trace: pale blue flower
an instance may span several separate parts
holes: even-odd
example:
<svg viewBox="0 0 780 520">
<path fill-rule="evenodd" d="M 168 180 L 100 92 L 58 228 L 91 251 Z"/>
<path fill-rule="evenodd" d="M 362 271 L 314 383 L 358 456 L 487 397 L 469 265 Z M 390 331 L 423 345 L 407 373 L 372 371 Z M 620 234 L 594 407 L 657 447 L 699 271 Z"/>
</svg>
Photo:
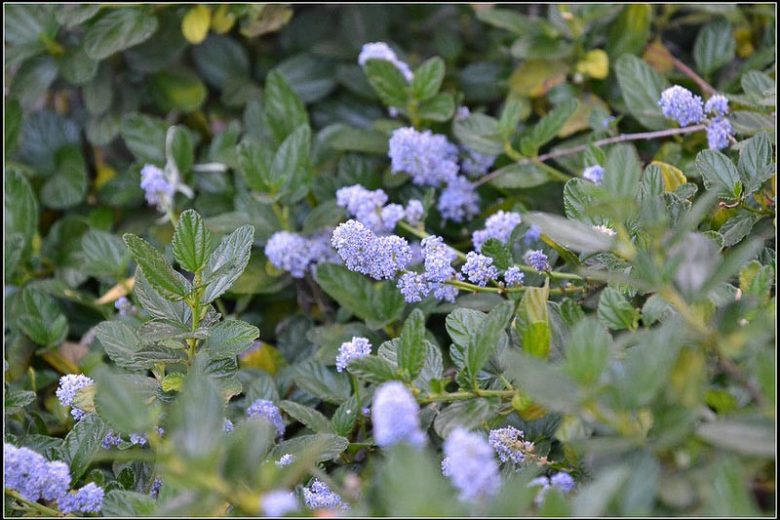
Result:
<svg viewBox="0 0 780 520">
<path fill-rule="evenodd" d="M 467 254 L 466 261 L 462 268 L 462 273 L 466 276 L 469 281 L 482 287 L 486 286 L 489 281 L 498 277 L 498 270 L 493 264 L 493 259 L 487 256 L 472 251 Z"/>
<path fill-rule="evenodd" d="M 663 115 L 668 118 L 676 120 L 683 127 L 699 123 L 704 119 L 704 107 L 702 99 L 683 87 L 676 85 L 663 91 L 660 99 L 658 103 L 662 110 Z"/>
<path fill-rule="evenodd" d="M 462 222 L 470 219 L 479 213 L 479 197 L 472 183 L 463 177 L 455 177 L 449 181 L 447 185 L 442 191 L 439 197 L 437 208 L 444 220 L 450 220 L 456 222 Z"/>
<path fill-rule="evenodd" d="M 248 417 L 261 417 L 266 419 L 276 428 L 277 434 L 280 437 L 284 435 L 285 427 L 279 408 L 270 401 L 261 399 L 258 399 L 253 402 L 247 410 L 246 413 Z"/>
<path fill-rule="evenodd" d="M 355 360 L 365 357 L 371 354 L 371 349 L 372 347 L 368 339 L 363 337 L 353 337 L 351 341 L 342 343 L 336 358 L 336 368 L 338 372 L 344 371 L 349 364 Z"/>
<path fill-rule="evenodd" d="M 60 378 L 59 385 L 55 393 L 61 404 L 66 407 L 71 407 L 71 414 L 77 422 L 88 413 L 74 406 L 74 400 L 78 392 L 83 389 L 95 383 L 92 379 L 82 374 L 68 374 Z"/>
<path fill-rule="evenodd" d="M 375 441 L 380 447 L 385 448 L 395 444 L 404 442 L 417 447 L 423 446 L 427 438 L 421 428 L 418 415 L 419 407 L 411 392 L 400 381 L 389 381 L 379 386 L 374 393 L 372 409 L 372 421 Z"/>
<path fill-rule="evenodd" d="M 720 150 L 728 147 L 730 143 L 730 138 L 734 133 L 733 127 L 728 119 L 724 118 L 717 118 L 707 126 L 706 131 L 709 149 Z"/>
<path fill-rule="evenodd" d="M 506 244 L 509 240 L 511 234 L 515 227 L 521 223 L 522 219 L 520 214 L 513 212 L 507 212 L 500 210 L 486 219 L 484 228 L 473 233 L 472 240 L 475 251 L 480 252 L 483 244 L 488 240 L 492 238 Z"/>
<path fill-rule="evenodd" d="M 441 464 L 444 475 L 448 477 L 459 492 L 459 499 L 466 502 L 477 502 L 494 496 L 499 492 L 501 485 L 498 464 L 495 459 L 493 451 L 490 445 L 481 434 L 470 432 L 461 427 L 456 427 L 448 436 L 444 443 L 445 461 Z"/>
<path fill-rule="evenodd" d="M 458 151 L 456 146 L 449 142 L 445 136 L 432 133 L 428 130 L 420 132 L 411 127 L 406 127 L 394 130 L 389 142 L 389 150 L 388 154 L 391 160 L 391 172 L 396 173 L 403 172 L 410 175 L 414 184 L 437 187 L 445 183 L 449 183 L 456 178 L 458 171 Z"/>
</svg>

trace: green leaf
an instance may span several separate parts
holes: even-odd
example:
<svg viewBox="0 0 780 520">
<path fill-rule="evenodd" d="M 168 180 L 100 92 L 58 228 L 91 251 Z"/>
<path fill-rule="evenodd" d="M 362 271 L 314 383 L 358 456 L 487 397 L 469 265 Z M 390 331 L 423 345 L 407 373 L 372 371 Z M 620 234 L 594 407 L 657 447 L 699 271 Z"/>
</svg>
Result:
<svg viewBox="0 0 780 520">
<path fill-rule="evenodd" d="M 276 429 L 268 420 L 248 420 L 239 425 L 229 436 L 226 442 L 227 446 L 225 458 L 222 469 L 224 475 L 231 481 L 245 485 L 255 485 L 263 469 L 263 465 L 257 463 L 267 457 L 276 436 Z"/>
<path fill-rule="evenodd" d="M 347 370 L 352 375 L 371 383 L 380 384 L 386 381 L 397 379 L 396 367 L 383 358 L 376 356 L 368 356 L 353 361 L 348 365 Z"/>
<path fill-rule="evenodd" d="M 155 509 L 156 503 L 154 499 L 147 494 L 124 490 L 117 489 L 113 489 L 106 493 L 102 506 L 101 513 L 106 516 L 137 516 L 141 517 L 146 516 L 151 516 Z"/>
<path fill-rule="evenodd" d="M 271 457 L 277 459 L 282 456 L 289 453 L 295 457 L 295 459 L 309 461 L 312 463 L 329 461 L 336 458 L 347 449 L 349 442 L 346 438 L 333 434 L 326 434 L 302 435 L 279 443 L 272 451 Z"/>
<path fill-rule="evenodd" d="M 455 103 L 452 95 L 448 93 L 441 93 L 420 103 L 417 113 L 419 117 L 425 120 L 440 122 L 445 122 L 452 118 L 455 112 Z"/>
<path fill-rule="evenodd" d="M 237 229 L 232 233 L 225 237 L 209 257 L 203 272 L 203 285 L 205 289 L 201 301 L 205 303 L 209 303 L 219 297 L 230 288 L 243 272 L 247 265 L 250 257 L 252 245 L 254 241 L 254 226 L 246 225 Z"/>
<path fill-rule="evenodd" d="M 139 44 L 151 37 L 158 28 L 158 19 L 145 9 L 122 8 L 110 11 L 88 28 L 84 37 L 84 47 L 87 54 L 90 58 L 100 61 L 118 52 Z"/>
<path fill-rule="evenodd" d="M 703 178 L 706 189 L 714 191 L 722 198 L 731 199 L 739 197 L 742 192 L 742 184 L 737 169 L 729 158 L 717 150 L 705 150 L 696 155 L 696 167 L 701 174 Z"/>
<path fill-rule="evenodd" d="M 463 401 L 457 401 L 442 410 L 436 417 L 434 421 L 434 429 L 440 437 L 446 438 L 452 430 L 459 426 L 470 430 L 480 428 L 484 422 L 488 420 L 495 415 L 498 409 L 498 403 L 488 399 L 476 398 Z"/>
<path fill-rule="evenodd" d="M 467 147 L 479 153 L 490 155 L 500 155 L 503 151 L 503 143 L 501 138 L 497 120 L 489 116 L 479 113 L 474 113 L 465 119 L 461 120 L 456 120 L 453 125 L 453 132 L 460 142 Z"/>
<path fill-rule="evenodd" d="M 74 424 L 73 428 L 66 436 L 62 446 L 63 460 L 70 466 L 71 476 L 74 482 L 79 480 L 86 471 L 94 458 L 101 449 L 102 442 L 108 432 L 108 428 L 97 414 L 89 414 Z"/>
<path fill-rule="evenodd" d="M 528 287 L 523 295 L 519 314 L 523 317 L 522 322 L 518 321 L 518 325 L 522 336 L 522 343 L 524 351 L 536 357 L 547 358 L 549 354 L 551 339 L 551 334 L 547 304 L 549 296 L 549 289 L 546 284 L 544 287 Z"/>
<path fill-rule="evenodd" d="M 251 347 L 259 334 L 258 328 L 243 321 L 237 320 L 225 320 L 209 328 L 209 334 L 207 339 L 203 343 L 201 349 L 214 358 L 229 357 L 239 355 Z"/>
<path fill-rule="evenodd" d="M 119 367 L 131 370 L 138 369 L 137 365 L 134 358 L 136 353 L 141 348 L 140 339 L 136 331 L 131 328 L 126 324 L 118 321 L 106 321 L 97 325 L 96 330 L 97 337 L 110 359 Z"/>
<path fill-rule="evenodd" d="M 329 145 L 336 150 L 359 152 L 386 156 L 388 149 L 388 138 L 386 134 L 377 130 L 369 129 L 360 129 L 338 123 L 331 126 L 334 130 L 329 136 Z"/>
<path fill-rule="evenodd" d="M 698 71 L 706 75 L 711 74 L 734 59 L 736 47 L 736 42 L 733 36 L 731 24 L 725 18 L 720 18 L 700 29 L 694 44 L 693 55 Z"/>
<path fill-rule="evenodd" d="M 766 132 L 762 132 L 743 142 L 738 163 L 740 176 L 747 195 L 758 190 L 764 182 L 770 179 L 774 174 L 775 169 L 772 158 L 772 144 Z"/>
<path fill-rule="evenodd" d="M 647 4 L 624 5 L 619 16 L 609 27 L 606 50 L 612 61 L 625 54 L 639 54 L 645 46 L 650 35 L 651 24 L 653 16 L 652 6 Z"/>
<path fill-rule="evenodd" d="M 5 229 L 7 233 L 19 232 L 24 238 L 25 243 L 29 243 L 37 231 L 39 206 L 34 193 L 26 177 L 15 168 L 7 168 L 4 175 L 5 179 L 4 209 Z"/>
<path fill-rule="evenodd" d="M 598 307 L 598 316 L 611 330 L 622 330 L 626 329 L 635 330 L 638 324 L 640 313 L 618 290 L 608 286 L 601 294 Z"/>
<path fill-rule="evenodd" d="M 180 67 L 173 67 L 157 73 L 149 78 L 152 96 L 159 107 L 164 111 L 170 111 L 175 110 L 185 112 L 193 112 L 199 109 L 207 99 L 207 87 L 194 72 L 188 69 Z"/>
<path fill-rule="evenodd" d="M 23 63 L 12 79 L 10 90 L 10 96 L 17 99 L 22 106 L 28 110 L 32 109 L 34 105 L 47 91 L 57 77 L 58 71 L 57 64 L 51 56 L 38 56 Z"/>
<path fill-rule="evenodd" d="M 199 214 L 193 210 L 186 210 L 179 217 L 172 240 L 172 248 L 174 257 L 182 268 L 194 273 L 199 272 L 205 265 L 206 260 L 212 248 L 213 236 L 205 226 Z"/>
<path fill-rule="evenodd" d="M 95 405 L 98 415 L 113 429 L 125 434 L 150 431 L 155 425 L 156 415 L 156 407 L 151 405 L 156 402 L 155 393 L 159 390 L 159 385 L 155 379 L 140 375 L 115 373 L 106 368 L 100 368 L 95 372 L 94 377 L 96 384 Z"/>
<path fill-rule="evenodd" d="M 273 71 L 267 76 L 263 101 L 263 107 L 268 126 L 275 140 L 280 143 L 284 141 L 287 136 L 302 125 L 308 124 L 308 115 L 302 101 L 289 86 L 282 75 L 277 71 Z"/>
<path fill-rule="evenodd" d="M 373 283 L 364 276 L 348 270 L 345 266 L 325 263 L 318 265 L 316 275 L 317 282 L 324 291 L 341 305 L 360 318 L 366 321 L 366 325 L 371 329 L 378 329 L 398 319 L 404 309 L 404 300 L 400 293 L 394 285 L 387 282 Z"/>
<path fill-rule="evenodd" d="M 7 415 L 13 414 L 19 411 L 36 400 L 36 393 L 31 391 L 21 390 L 15 390 L 6 389 L 4 397 L 4 414 Z"/>
<path fill-rule="evenodd" d="M 202 371 L 196 369 L 187 376 L 179 396 L 173 406 L 171 413 L 172 430 L 170 436 L 173 445 L 179 454 L 187 458 L 198 458 L 208 455 L 223 442 L 224 409 L 222 398 L 214 381 Z"/>
<path fill-rule="evenodd" d="M 601 232 L 594 230 L 592 226 L 551 214 L 533 212 L 526 215 L 526 222 L 539 226 L 543 233 L 559 244 L 571 250 L 587 253 L 610 250 L 612 243 L 612 238 Z"/>
<path fill-rule="evenodd" d="M 413 78 L 410 86 L 412 96 L 419 101 L 423 101 L 432 98 L 438 93 L 445 75 L 445 63 L 440 57 L 436 56 L 427 60 L 415 69 Z"/>
<path fill-rule="evenodd" d="M 136 235 L 127 232 L 122 238 L 128 247 L 133 258 L 146 279 L 154 289 L 167 299 L 174 301 L 182 299 L 188 295 L 190 291 L 188 282 L 168 264 L 163 255 L 147 242 Z"/>
<path fill-rule="evenodd" d="M 277 65 L 275 70 L 283 75 L 288 84 L 304 103 L 313 103 L 319 101 L 329 95 L 337 86 L 336 77 L 336 68 L 333 62 L 308 53 L 301 53 L 286 59 Z"/>
<path fill-rule="evenodd" d="M 5 150 L 6 154 L 11 154 L 15 150 L 21 129 L 22 123 L 22 109 L 17 99 L 8 99 L 6 102 L 4 119 L 5 123 Z"/>
<path fill-rule="evenodd" d="M 637 119 L 643 126 L 652 130 L 660 130 L 669 127 L 669 121 L 664 117 L 658 104 L 662 92 L 668 85 L 667 81 L 642 60 L 630 54 L 625 54 L 616 61 L 615 71 L 626 106 L 633 117 Z"/>
<path fill-rule="evenodd" d="M 526 155 L 531 156 L 535 156 L 540 148 L 545 144 L 554 138 L 559 131 L 569 119 L 577 110 L 579 103 L 575 98 L 570 98 L 565 101 L 554 108 L 541 119 L 530 131 L 524 134 L 521 140 L 521 152 Z"/>
<path fill-rule="evenodd" d="M 250 60 L 246 49 L 234 39 L 226 36 L 211 34 L 204 42 L 192 49 L 192 53 L 195 64 L 200 76 L 210 85 L 221 90 L 227 81 L 245 78 L 248 79 L 250 75 Z"/>
<path fill-rule="evenodd" d="M 18 319 L 18 323 L 23 332 L 38 345 L 48 348 L 55 346 L 65 340 L 68 332 L 68 323 L 66 317 L 61 312 L 55 300 L 48 295 L 27 286 L 22 292 L 21 300 L 22 312 Z"/>
<path fill-rule="evenodd" d="M 760 516 L 761 512 L 755 502 L 755 495 L 747 485 L 750 481 L 740 461 L 732 457 L 728 457 L 718 462 L 713 469 L 708 470 L 708 482 L 712 484 L 708 491 L 708 500 L 704 506 L 703 513 L 709 515 L 719 515 L 734 517 Z"/>
<path fill-rule="evenodd" d="M 493 259 L 493 265 L 500 270 L 507 270 L 513 263 L 512 256 L 508 245 L 494 238 L 490 238 L 481 246 L 481 254 L 485 255 Z"/>
<path fill-rule="evenodd" d="M 191 315 L 191 310 L 184 301 L 177 301 L 173 302 L 162 297 L 148 282 L 139 268 L 135 275 L 135 280 L 134 293 L 141 305 L 151 316 L 172 321 L 182 326 L 186 329 L 190 329 Z"/>
<path fill-rule="evenodd" d="M 774 427 L 772 422 L 759 417 L 740 419 L 720 419 L 715 421 L 702 423 L 696 430 L 696 436 L 714 446 L 748 456 L 775 458 Z"/>
<path fill-rule="evenodd" d="M 521 119 L 527 118 L 530 114 L 531 107 L 529 97 L 509 95 L 505 101 L 498 124 L 498 129 L 504 139 L 511 140 Z"/>
<path fill-rule="evenodd" d="M 55 209 L 64 209 L 80 203 L 85 198 L 87 187 L 87 172 L 85 163 L 79 146 L 69 146 L 59 149 L 55 156 L 57 171 L 55 175 L 47 180 L 41 190 L 41 199 L 47 207 Z"/>
<path fill-rule="evenodd" d="M 68 29 L 84 23 L 94 17 L 100 11 L 100 6 L 96 4 L 82 5 L 72 5 L 64 5 L 56 9 L 55 14 L 57 21 Z"/>
<path fill-rule="evenodd" d="M 357 418 L 362 412 L 357 403 L 355 394 L 339 406 L 332 416 L 331 422 L 334 432 L 338 435 L 345 437 L 349 437 L 354 427 Z"/>
<path fill-rule="evenodd" d="M 108 232 L 91 229 L 82 236 L 81 243 L 84 263 L 83 268 L 86 272 L 96 276 L 123 276 L 129 262 L 130 255 L 123 241 L 118 237 Z"/>
<path fill-rule="evenodd" d="M 473 382 L 479 371 L 496 351 L 499 341 L 514 313 L 514 302 L 502 302 L 493 309 L 479 327 L 477 334 L 470 339 L 466 353 L 466 366 Z"/>
<path fill-rule="evenodd" d="M 573 510 L 581 515 L 588 516 L 603 516 L 607 514 L 608 507 L 621 488 L 631 475 L 631 468 L 625 465 L 619 465 L 617 466 L 610 466 L 603 469 L 598 477 L 583 487 L 579 492 L 573 502 Z"/>
<path fill-rule="evenodd" d="M 548 363 L 535 357 L 530 356 L 519 351 L 507 349 L 502 356 L 502 362 L 507 367 L 505 374 L 517 387 L 525 391 L 536 402 L 552 410 L 565 413 L 574 411 L 582 397 L 578 385 L 557 366 Z"/>
<path fill-rule="evenodd" d="M 293 378 L 297 386 L 306 392 L 318 398 L 328 402 L 339 404 L 349 399 L 351 392 L 350 382 L 348 377 L 342 373 L 335 372 L 329 369 L 323 364 L 319 362 L 310 360 L 295 366 Z"/>
<path fill-rule="evenodd" d="M 311 172 L 309 160 L 309 153 L 311 144 L 311 131 L 307 123 L 297 128 L 284 139 L 274 158 L 271 169 L 271 186 L 277 190 L 282 190 L 279 196 L 281 201 L 286 204 L 292 204 L 305 197 L 308 192 L 311 181 Z"/>
<path fill-rule="evenodd" d="M 620 144 L 610 148 L 605 166 L 604 177 L 602 186 L 611 193 L 618 197 L 635 197 L 638 191 L 642 168 L 635 149 L 632 145 L 624 144 Z"/>
<path fill-rule="evenodd" d="M 401 108 L 406 106 L 408 96 L 406 80 L 403 75 L 394 64 L 386 60 L 378 59 L 370 59 L 363 66 L 364 71 L 369 82 L 379 96 L 383 103 L 388 106 Z"/>
<path fill-rule="evenodd" d="M 410 380 L 415 378 L 423 366 L 425 359 L 425 349 L 423 344 L 425 337 L 425 317 L 423 313 L 420 309 L 414 309 L 404 324 L 399 340 L 397 351 L 397 364 L 400 370 L 407 374 Z"/>
<path fill-rule="evenodd" d="M 127 146 L 139 162 L 146 162 L 158 164 L 162 164 L 166 161 L 165 152 L 165 146 L 167 130 L 167 125 L 163 120 L 138 113 L 132 113 L 123 117 L 120 126 L 120 133 Z"/>
<path fill-rule="evenodd" d="M 612 338 L 604 326 L 597 320 L 591 317 L 578 322 L 572 329 L 565 347 L 565 355 L 566 361 L 564 367 L 566 371 L 572 378 L 586 387 L 596 383 L 607 364 L 612 346 Z"/>
<path fill-rule="evenodd" d="M 278 406 L 286 413 L 312 430 L 317 433 L 334 433 L 333 427 L 330 421 L 320 412 L 310 407 L 291 401 L 285 401 L 278 402 Z"/>
</svg>

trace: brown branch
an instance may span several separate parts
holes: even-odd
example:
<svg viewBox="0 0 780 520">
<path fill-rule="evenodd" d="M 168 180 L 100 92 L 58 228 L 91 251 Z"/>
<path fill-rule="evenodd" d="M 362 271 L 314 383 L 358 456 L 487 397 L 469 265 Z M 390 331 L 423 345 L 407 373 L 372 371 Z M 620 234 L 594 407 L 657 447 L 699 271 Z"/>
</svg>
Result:
<svg viewBox="0 0 780 520">
<path fill-rule="evenodd" d="M 680 60 L 672 56 L 674 66 L 681 72 L 697 84 L 702 91 L 707 93 L 710 96 L 717 94 L 718 91 L 697 74 L 697 73 Z"/>
</svg>

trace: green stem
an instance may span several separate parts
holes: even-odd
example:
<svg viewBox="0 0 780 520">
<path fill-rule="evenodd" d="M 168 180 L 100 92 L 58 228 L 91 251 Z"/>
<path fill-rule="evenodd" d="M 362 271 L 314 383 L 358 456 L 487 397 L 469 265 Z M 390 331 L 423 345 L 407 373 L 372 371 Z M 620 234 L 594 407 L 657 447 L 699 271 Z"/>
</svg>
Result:
<svg viewBox="0 0 780 520">
<path fill-rule="evenodd" d="M 36 510 L 46 516 L 53 516 L 58 517 L 69 516 L 57 510 L 38 503 L 29 501 L 24 498 L 17 492 L 9 488 L 5 488 L 5 494 L 27 507 L 27 508 Z"/>
<path fill-rule="evenodd" d="M 201 283 L 201 272 L 196 272 L 193 281 L 193 286 L 196 287 L 194 301 L 191 306 L 192 312 L 192 325 L 191 330 L 194 334 L 198 328 L 201 316 L 201 298 L 203 289 L 200 287 Z M 187 340 L 189 347 L 188 354 L 188 358 L 191 363 L 194 358 L 196 353 L 198 339 L 194 338 L 190 338 Z"/>
<path fill-rule="evenodd" d="M 289 216 L 287 208 L 283 208 L 277 203 L 272 203 L 272 210 L 282 226 L 283 229 L 287 231 L 292 231 L 289 222 Z"/>
<path fill-rule="evenodd" d="M 431 394 L 423 398 L 418 400 L 420 404 L 427 404 L 433 402 L 465 400 L 481 397 L 488 397 L 511 398 L 516 394 L 516 390 L 492 390 L 475 389 L 468 391 L 448 392 L 435 394 Z"/>
</svg>

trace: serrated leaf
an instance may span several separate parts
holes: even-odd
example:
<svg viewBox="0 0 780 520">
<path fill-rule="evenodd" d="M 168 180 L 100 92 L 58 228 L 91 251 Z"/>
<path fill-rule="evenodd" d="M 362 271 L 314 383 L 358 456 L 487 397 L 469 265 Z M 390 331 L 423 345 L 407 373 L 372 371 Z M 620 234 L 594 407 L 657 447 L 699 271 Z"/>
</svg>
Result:
<svg viewBox="0 0 780 520">
<path fill-rule="evenodd" d="M 87 29 L 84 38 L 84 48 L 89 57 L 98 61 L 107 58 L 115 53 L 139 44 L 151 37 L 157 29 L 158 21 L 156 17 L 144 9 L 128 8 L 122 8 L 114 10 L 110 10 Z"/>
<path fill-rule="evenodd" d="M 412 95 L 416 100 L 421 101 L 434 97 L 438 92 L 441 86 L 445 72 L 445 67 L 444 62 L 438 55 L 427 60 L 415 69 L 410 89 Z"/>
<path fill-rule="evenodd" d="M 223 441 L 224 408 L 222 398 L 215 383 L 204 371 L 196 369 L 187 376 L 181 391 L 171 411 L 171 419 L 172 427 L 170 435 L 172 442 L 179 454 L 188 458 L 196 458 L 208 455 Z"/>
<path fill-rule="evenodd" d="M 123 116 L 120 126 L 120 133 L 127 146 L 139 161 L 160 164 L 165 163 L 165 146 L 167 126 L 163 120 L 137 113 L 132 113 Z"/>
<path fill-rule="evenodd" d="M 735 55 L 736 43 L 732 33 L 732 26 L 726 19 L 720 18 L 700 29 L 693 47 L 693 56 L 697 66 L 697 70 L 706 75 L 710 74 L 732 61 Z"/>
<path fill-rule="evenodd" d="M 96 335 L 109 358 L 119 367 L 132 370 L 138 368 L 134 360 L 134 355 L 140 348 L 140 339 L 135 331 L 124 323 L 115 321 L 107 321 L 99 324 L 96 328 Z"/>
<path fill-rule="evenodd" d="M 740 177 L 745 188 L 745 193 L 749 194 L 759 189 L 763 183 L 771 178 L 775 171 L 775 167 L 772 160 L 772 145 L 767 134 L 762 132 L 743 142 L 738 163 Z"/>
<path fill-rule="evenodd" d="M 239 228 L 229 235 L 225 237 L 209 257 L 203 271 L 203 285 L 205 289 L 201 301 L 205 303 L 209 303 L 220 296 L 232 286 L 242 273 L 248 264 L 254 239 L 254 227 L 247 225 Z"/>
<path fill-rule="evenodd" d="M 349 378 L 345 374 L 332 371 L 323 364 L 315 361 L 309 361 L 296 365 L 294 370 L 293 377 L 298 387 L 310 394 L 318 398 L 328 402 L 340 404 L 349 398 L 351 394 L 351 390 Z"/>
<path fill-rule="evenodd" d="M 306 196 L 311 179 L 309 156 L 311 137 L 311 131 L 307 123 L 298 127 L 284 139 L 274 158 L 271 169 L 271 186 L 281 191 L 279 197 L 283 203 L 292 204 Z"/>
<path fill-rule="evenodd" d="M 155 379 L 139 375 L 114 373 L 105 367 L 96 371 L 94 376 L 96 383 L 95 405 L 98 415 L 113 429 L 125 434 L 149 431 L 155 424 L 156 412 L 155 407 L 151 406 L 155 401 L 155 394 L 160 386 Z"/>
<path fill-rule="evenodd" d="M 617 289 L 608 286 L 601 294 L 598 309 L 598 316 L 611 330 L 622 330 L 626 329 L 635 330 L 638 324 L 640 314 Z"/>
<path fill-rule="evenodd" d="M 308 123 L 308 116 L 302 101 L 289 86 L 282 75 L 277 71 L 273 71 L 267 76 L 263 101 L 263 109 L 270 130 L 276 141 L 280 143 L 297 128 Z"/>
<path fill-rule="evenodd" d="M 368 59 L 363 67 L 364 71 L 369 82 L 381 99 L 387 106 L 398 107 L 405 107 L 408 95 L 407 90 L 407 82 L 403 75 L 394 64 L 386 60 L 378 59 Z"/>
<path fill-rule="evenodd" d="M 422 119 L 431 121 L 442 122 L 447 121 L 452 118 L 455 112 L 455 103 L 452 95 L 448 93 L 441 93 L 420 103 L 418 110 L 418 116 Z"/>
<path fill-rule="evenodd" d="M 705 150 L 696 155 L 696 168 L 702 175 L 706 189 L 716 191 L 721 198 L 732 199 L 737 198 L 742 192 L 742 185 L 739 174 L 733 163 L 727 156 L 716 150 Z"/>
<path fill-rule="evenodd" d="M 332 416 L 331 422 L 334 432 L 338 435 L 345 437 L 349 437 L 354 427 L 357 417 L 363 413 L 358 405 L 355 395 L 354 395 L 339 406 Z"/>
<path fill-rule="evenodd" d="M 27 286 L 22 292 L 21 300 L 22 304 L 22 314 L 18 319 L 18 323 L 23 332 L 38 345 L 48 348 L 55 346 L 65 340 L 68 330 L 68 323 L 66 317 L 61 312 L 54 299 L 44 293 Z"/>
<path fill-rule="evenodd" d="M 631 114 L 635 118 L 644 126 L 653 130 L 660 130 L 669 127 L 669 121 L 664 117 L 658 104 L 662 92 L 668 85 L 667 81 L 642 60 L 630 54 L 625 54 L 616 61 L 615 68 L 617 78 L 626 106 Z"/>
<path fill-rule="evenodd" d="M 92 461 L 99 451 L 103 440 L 108 432 L 108 427 L 97 414 L 88 414 L 74 425 L 73 429 L 67 434 L 62 445 L 63 460 L 69 465 L 72 478 L 74 482 L 79 480 L 89 467 Z"/>
<path fill-rule="evenodd" d="M 54 176 L 50 177 L 43 186 L 41 190 L 41 199 L 46 206 L 55 209 L 64 209 L 75 205 L 83 200 L 87 189 L 87 172 L 85 162 L 79 147 L 74 145 L 62 148 L 56 152 L 55 159 L 57 171 Z"/>
<path fill-rule="evenodd" d="M 193 210 L 186 210 L 179 217 L 172 240 L 172 248 L 174 257 L 184 269 L 194 273 L 199 272 L 205 265 L 206 260 L 212 248 L 213 235 L 206 227 L 200 215 Z"/>
<path fill-rule="evenodd" d="M 500 338 L 513 315 L 514 311 L 514 302 L 503 302 L 492 309 L 480 326 L 476 335 L 470 338 L 466 352 L 466 366 L 473 382 L 479 371 L 496 351 Z"/>
<path fill-rule="evenodd" d="M 310 407 L 291 401 L 284 401 L 278 402 L 278 406 L 286 413 L 312 430 L 317 433 L 334 433 L 331 423 L 322 413 Z"/>
<path fill-rule="evenodd" d="M 489 116 L 475 112 L 465 119 L 461 120 L 456 120 L 453 125 L 453 132 L 460 142 L 467 147 L 479 153 L 490 155 L 498 155 L 503 153 L 503 144 L 501 138 L 497 120 Z"/>
<path fill-rule="evenodd" d="M 612 338 L 604 326 L 597 319 L 590 318 L 579 321 L 573 328 L 565 347 L 565 370 L 576 381 L 586 387 L 597 382 L 608 361 L 612 343 Z"/>
<path fill-rule="evenodd" d="M 106 493 L 102 506 L 101 513 L 106 516 L 150 516 L 153 512 L 156 506 L 155 500 L 147 494 L 124 490 L 116 489 L 112 489 Z"/>
<path fill-rule="evenodd" d="M 348 365 L 347 370 L 349 373 L 359 378 L 372 383 L 380 384 L 386 381 L 397 379 L 396 367 L 391 364 L 386 360 L 377 356 L 368 356 L 353 361 Z"/>
<path fill-rule="evenodd" d="M 500 270 L 507 270 L 513 263 L 512 256 L 508 245 L 494 238 L 490 238 L 481 246 L 481 254 L 485 255 L 493 259 L 493 265 Z"/>
<path fill-rule="evenodd" d="M 217 358 L 235 356 L 241 354 L 252 346 L 255 340 L 259 335 L 259 330 L 258 328 L 243 321 L 237 320 L 225 320 L 209 328 L 208 336 L 201 347 L 202 350 L 206 352 L 211 356 Z"/>
<path fill-rule="evenodd" d="M 150 285 L 165 298 L 174 301 L 183 299 L 190 292 L 187 281 L 170 266 L 162 255 L 148 243 L 136 235 L 127 232 L 123 238 L 139 268 Z"/>
<path fill-rule="evenodd" d="M 84 261 L 84 269 L 91 274 L 99 276 L 114 276 L 118 274 L 124 274 L 130 257 L 129 253 L 123 241 L 117 236 L 107 232 L 92 229 L 83 235 L 81 242 Z"/>
<path fill-rule="evenodd" d="M 633 198 L 637 194 L 642 170 L 641 164 L 635 148 L 631 145 L 627 144 L 620 144 L 610 148 L 604 170 L 604 176 L 602 186 L 612 194 L 618 197 L 622 197 Z"/>
<path fill-rule="evenodd" d="M 530 156 L 536 155 L 539 149 L 545 144 L 553 139 L 569 118 L 576 112 L 578 105 L 578 100 L 570 98 L 554 108 L 541 119 L 528 133 L 524 133 L 521 142 L 521 150 L 523 154 Z"/>
<path fill-rule="evenodd" d="M 397 351 L 397 363 L 400 370 L 407 374 L 410 380 L 416 377 L 424 364 L 425 356 L 425 349 L 423 344 L 425 337 L 425 318 L 423 312 L 416 308 L 409 316 L 404 324 L 399 340 Z"/>
<path fill-rule="evenodd" d="M 313 435 L 302 435 L 282 442 L 273 448 L 271 457 L 277 459 L 283 455 L 288 454 L 293 455 L 296 459 L 309 461 L 313 463 L 329 461 L 339 456 L 343 451 L 347 449 L 349 442 L 346 438 L 333 434 L 317 434 Z"/>
</svg>

